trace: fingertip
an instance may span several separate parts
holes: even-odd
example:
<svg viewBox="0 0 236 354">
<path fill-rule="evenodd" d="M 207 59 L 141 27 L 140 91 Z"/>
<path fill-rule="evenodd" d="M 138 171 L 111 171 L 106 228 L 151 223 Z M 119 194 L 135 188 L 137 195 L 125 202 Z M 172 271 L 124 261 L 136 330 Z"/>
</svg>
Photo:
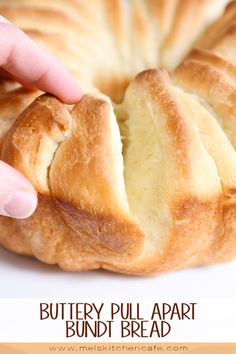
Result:
<svg viewBox="0 0 236 354">
<path fill-rule="evenodd" d="M 36 208 L 38 203 L 37 194 L 32 185 L 22 174 L 9 165 L 2 161 L 0 161 L 0 215 L 21 219 L 26 218 L 32 215 Z"/>
<path fill-rule="evenodd" d="M 62 96 L 59 98 L 66 104 L 74 104 L 79 102 L 82 98 L 84 94 L 81 88 L 76 84 L 76 88 L 72 91 L 69 91 L 67 92 Z"/>
<path fill-rule="evenodd" d="M 61 66 L 59 71 L 61 74 L 57 81 L 57 86 L 52 87 L 51 93 L 55 94 L 63 103 L 68 104 L 74 104 L 80 101 L 83 97 L 84 93 L 82 89 L 78 83 L 75 80 L 71 74 L 66 68 L 62 67 Z"/>
<path fill-rule="evenodd" d="M 10 217 L 21 219 L 27 218 L 31 216 L 34 212 L 36 210 L 37 204 L 37 197 L 35 193 L 30 192 L 23 190 L 18 190 L 9 194 L 7 198 L 4 202 L 3 208 L 5 213 Z"/>
</svg>

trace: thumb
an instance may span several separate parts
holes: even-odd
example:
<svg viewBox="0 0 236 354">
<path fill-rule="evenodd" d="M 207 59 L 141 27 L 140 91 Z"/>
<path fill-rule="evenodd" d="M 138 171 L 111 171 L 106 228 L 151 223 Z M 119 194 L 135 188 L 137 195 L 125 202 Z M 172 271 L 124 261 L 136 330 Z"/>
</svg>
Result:
<svg viewBox="0 0 236 354">
<path fill-rule="evenodd" d="M 2 161 L 0 161 L 0 215 L 2 215 L 17 218 L 26 218 L 30 216 L 35 210 L 37 205 L 37 197 L 36 193 L 34 189 L 28 180 L 16 170 Z"/>
</svg>

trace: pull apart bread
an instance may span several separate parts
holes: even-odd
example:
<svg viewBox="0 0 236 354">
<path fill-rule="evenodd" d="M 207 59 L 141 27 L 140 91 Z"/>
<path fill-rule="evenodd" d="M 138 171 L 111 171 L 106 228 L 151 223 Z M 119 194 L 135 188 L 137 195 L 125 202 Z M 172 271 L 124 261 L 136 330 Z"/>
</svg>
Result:
<svg viewBox="0 0 236 354">
<path fill-rule="evenodd" d="M 234 22 L 234 15 L 229 16 L 229 12 L 236 14 L 236 1 L 229 5 L 222 16 L 208 28 L 197 46 L 179 65 L 179 62 L 193 46 L 200 34 L 192 34 L 191 40 L 178 54 L 175 39 L 181 29 L 179 17 L 184 21 L 193 17 L 195 1 L 173 1 L 157 2 L 149 0 L 131 3 L 153 11 L 149 15 L 153 22 L 155 15 L 163 36 L 155 44 L 159 59 L 146 55 L 147 63 L 135 61 L 134 72 L 149 66 L 178 67 L 169 74 L 165 70 L 149 69 L 138 74 L 131 80 L 132 72 L 127 70 L 131 53 L 127 52 L 127 42 L 122 41 L 122 31 L 115 37 L 115 45 L 119 50 L 117 62 L 126 62 L 126 68 L 114 85 L 104 79 L 104 87 L 91 81 L 82 100 L 72 107 L 64 105 L 56 97 L 36 91 L 30 92 L 7 81 L 0 82 L 0 131 L 1 159 L 16 168 L 31 181 L 38 193 L 39 203 L 37 210 L 31 217 L 21 220 L 0 217 L 0 242 L 3 247 L 24 255 L 31 255 L 48 264 L 57 264 L 65 270 L 78 271 L 101 268 L 129 274 L 146 274 L 173 270 L 205 263 L 226 261 L 236 256 L 236 208 L 235 204 L 236 182 L 236 123 L 236 67 L 234 63 L 235 49 L 226 50 L 229 33 L 220 31 L 221 21 L 229 27 L 228 21 Z M 8 7 L 4 1 L 0 1 L 0 7 L 17 22 L 24 24 L 22 9 L 30 2 L 21 0 Z M 120 23 L 126 20 L 120 6 L 132 6 L 127 1 L 114 1 L 119 15 L 111 30 L 114 35 Z M 81 2 L 71 1 L 68 8 L 62 0 L 53 2 L 54 12 L 65 6 L 67 16 Z M 45 1 L 41 0 L 29 10 L 35 14 L 44 10 Z M 100 11 L 108 11 L 110 2 L 94 0 Z M 161 26 L 161 12 L 168 14 L 169 30 Z M 177 53 L 173 60 L 164 66 L 166 52 Z M 209 19 L 204 12 L 210 1 L 202 1 L 202 16 Z M 143 15 L 141 9 L 134 7 L 129 14 Z M 36 34 L 43 43 L 44 37 L 43 31 Z M 121 102 L 114 104 L 108 96 L 109 90 L 111 98 Z M 26 19 L 26 30 L 33 32 Z M 89 9 L 84 5 L 84 10 L 89 18 Z M 70 34 L 72 40 L 75 29 L 73 25 Z M 53 43 L 45 39 L 46 44 L 53 47 Z M 219 29 L 219 37 L 214 32 L 214 28 Z M 57 43 L 55 51 L 60 51 Z"/>
</svg>

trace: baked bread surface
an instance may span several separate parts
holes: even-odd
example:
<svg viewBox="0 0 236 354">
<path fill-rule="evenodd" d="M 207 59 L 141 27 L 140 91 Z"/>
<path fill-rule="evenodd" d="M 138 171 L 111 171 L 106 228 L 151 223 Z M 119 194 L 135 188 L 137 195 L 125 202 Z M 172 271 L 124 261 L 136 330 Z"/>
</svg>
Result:
<svg viewBox="0 0 236 354">
<path fill-rule="evenodd" d="M 39 203 L 37 210 L 29 219 L 18 220 L 0 216 L 0 245 L 17 253 L 34 256 L 47 264 L 57 264 L 65 270 L 78 271 L 102 268 L 129 274 L 146 274 L 174 270 L 189 266 L 232 259 L 236 255 L 235 202 L 236 180 L 235 139 L 236 133 L 235 116 L 236 52 L 232 45 L 234 41 L 234 19 L 236 15 L 236 1 L 224 8 L 230 1 L 214 0 L 124 0 L 58 1 L 0 0 L 0 12 L 59 59 L 83 87 L 85 94 L 81 101 L 73 106 L 66 106 L 53 96 L 36 91 L 29 91 L 12 82 L 1 80 L 0 85 L 0 139 L 1 159 L 16 168 L 30 180 L 38 193 Z"/>
</svg>

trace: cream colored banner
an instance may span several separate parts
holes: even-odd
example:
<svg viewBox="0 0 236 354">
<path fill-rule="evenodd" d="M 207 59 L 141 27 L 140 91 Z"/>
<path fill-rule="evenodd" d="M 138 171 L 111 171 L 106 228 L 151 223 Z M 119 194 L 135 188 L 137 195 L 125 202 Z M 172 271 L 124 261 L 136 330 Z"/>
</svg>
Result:
<svg viewBox="0 0 236 354">
<path fill-rule="evenodd" d="M 109 353 L 107 354 L 116 353 L 128 354 L 133 353 L 178 353 L 205 354 L 236 354 L 236 343 L 167 343 L 151 343 L 124 343 L 126 344 L 118 343 L 75 343 L 22 343 L 0 343 L 0 354 L 37 354 L 68 353 L 102 353 Z"/>
</svg>

